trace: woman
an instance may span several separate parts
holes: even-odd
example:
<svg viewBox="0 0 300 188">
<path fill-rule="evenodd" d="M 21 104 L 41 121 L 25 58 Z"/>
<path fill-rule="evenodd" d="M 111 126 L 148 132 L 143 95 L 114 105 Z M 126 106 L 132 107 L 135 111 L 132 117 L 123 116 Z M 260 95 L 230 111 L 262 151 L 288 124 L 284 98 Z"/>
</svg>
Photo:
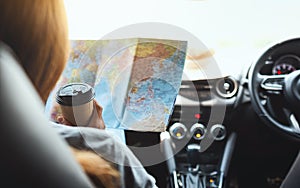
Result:
<svg viewBox="0 0 300 188">
<path fill-rule="evenodd" d="M 62 0 L 27 0 L 25 1 L 13 0 L 7 1 L 0 1 L 0 40 L 7 44 L 15 53 L 18 58 L 21 65 L 37 90 L 44 104 L 51 90 L 52 90 L 65 66 L 68 55 L 68 50 L 69 46 L 66 16 Z M 116 164 L 113 165 L 120 171 L 118 173 L 113 166 L 94 152 L 92 150 L 99 152 L 106 151 L 105 155 L 109 156 L 114 155 L 118 161 L 127 161 L 129 165 L 133 164 L 141 166 L 137 159 L 133 155 L 128 148 L 113 140 L 103 131 L 92 128 L 83 128 L 79 130 L 75 127 L 62 126 L 58 124 L 53 124 L 53 127 L 57 128 L 58 132 L 66 139 L 73 148 L 74 154 L 80 164 L 96 185 L 103 185 L 106 187 L 117 187 L 120 180 L 120 187 L 151 187 L 155 186 L 155 180 L 141 167 L 136 169 Z M 98 143 L 92 147 L 88 146 L 84 140 L 82 135 L 86 135 L 85 139 L 101 140 L 105 143 L 110 143 L 116 149 L 109 152 L 107 146 Z M 98 112 L 93 116 L 95 124 L 102 122 L 101 113 L 101 108 L 97 106 Z M 124 153 L 120 156 L 112 152 L 117 152 L 121 150 Z M 124 178 L 130 178 L 127 183 Z M 143 177 L 139 179 L 136 177 Z"/>
</svg>

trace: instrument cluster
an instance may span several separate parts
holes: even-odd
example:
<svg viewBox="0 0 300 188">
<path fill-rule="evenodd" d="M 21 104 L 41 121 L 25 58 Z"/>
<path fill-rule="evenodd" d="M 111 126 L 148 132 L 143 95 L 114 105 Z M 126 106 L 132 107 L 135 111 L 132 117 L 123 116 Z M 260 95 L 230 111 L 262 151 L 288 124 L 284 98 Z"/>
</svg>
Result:
<svg viewBox="0 0 300 188">
<path fill-rule="evenodd" d="M 288 74 L 299 69 L 300 69 L 300 57 L 299 57 L 295 55 L 290 54 L 282 56 L 274 63 L 274 65 L 272 69 L 272 73 L 273 75 L 277 75 Z"/>
<path fill-rule="evenodd" d="M 300 56 L 295 54 L 294 54 L 284 53 L 286 54 L 281 54 L 278 56 L 270 56 L 261 70 L 260 73 L 264 75 L 283 75 L 291 73 L 297 70 L 300 70 Z"/>
</svg>

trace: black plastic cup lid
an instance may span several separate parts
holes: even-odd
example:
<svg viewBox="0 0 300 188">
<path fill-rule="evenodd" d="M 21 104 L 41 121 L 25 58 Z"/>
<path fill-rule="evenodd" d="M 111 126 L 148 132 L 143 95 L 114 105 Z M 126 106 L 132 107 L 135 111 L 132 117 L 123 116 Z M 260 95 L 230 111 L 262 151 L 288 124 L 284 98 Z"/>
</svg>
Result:
<svg viewBox="0 0 300 188">
<path fill-rule="evenodd" d="M 84 83 L 71 83 L 61 87 L 57 92 L 56 95 L 56 100 L 58 104 L 68 106 L 72 106 L 81 105 L 89 102 L 94 99 L 95 95 L 94 89 L 89 85 Z"/>
</svg>

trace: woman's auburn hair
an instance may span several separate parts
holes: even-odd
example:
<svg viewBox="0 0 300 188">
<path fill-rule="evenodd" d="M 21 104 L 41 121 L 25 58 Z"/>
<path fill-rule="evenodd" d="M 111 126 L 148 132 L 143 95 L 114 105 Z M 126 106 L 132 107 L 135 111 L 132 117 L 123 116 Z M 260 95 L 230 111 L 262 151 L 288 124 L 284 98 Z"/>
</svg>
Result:
<svg viewBox="0 0 300 188">
<path fill-rule="evenodd" d="M 45 102 L 60 76 L 65 66 L 69 52 L 68 27 L 63 0 L 5 0 L 0 2 L 1 11 L 0 12 L 0 39 L 5 43 L 12 48 L 22 65 L 22 66 L 40 95 L 41 99 Z"/>
</svg>

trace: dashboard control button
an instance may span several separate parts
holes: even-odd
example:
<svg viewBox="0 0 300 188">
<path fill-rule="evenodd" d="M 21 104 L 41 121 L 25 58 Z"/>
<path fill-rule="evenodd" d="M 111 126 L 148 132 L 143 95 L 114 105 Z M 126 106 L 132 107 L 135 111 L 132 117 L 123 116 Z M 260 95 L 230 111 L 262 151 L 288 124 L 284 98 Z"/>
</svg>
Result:
<svg viewBox="0 0 300 188">
<path fill-rule="evenodd" d="M 173 123 L 175 124 L 171 125 L 170 130 L 169 128 L 170 135 L 174 138 L 179 140 L 184 138 L 186 136 L 187 130 L 186 126 L 184 124 L 180 123 Z"/>
<path fill-rule="evenodd" d="M 194 124 L 191 128 L 190 131 L 190 132 L 192 136 L 195 140 L 199 140 L 203 139 L 204 135 L 205 135 L 206 129 L 207 128 L 203 127 L 205 126 L 199 123 Z"/>
<path fill-rule="evenodd" d="M 210 132 L 212 135 L 214 139 L 215 140 L 220 141 L 218 140 L 223 140 L 225 138 L 226 134 L 226 129 L 223 125 L 219 124 L 216 124 L 211 127 Z"/>
</svg>

